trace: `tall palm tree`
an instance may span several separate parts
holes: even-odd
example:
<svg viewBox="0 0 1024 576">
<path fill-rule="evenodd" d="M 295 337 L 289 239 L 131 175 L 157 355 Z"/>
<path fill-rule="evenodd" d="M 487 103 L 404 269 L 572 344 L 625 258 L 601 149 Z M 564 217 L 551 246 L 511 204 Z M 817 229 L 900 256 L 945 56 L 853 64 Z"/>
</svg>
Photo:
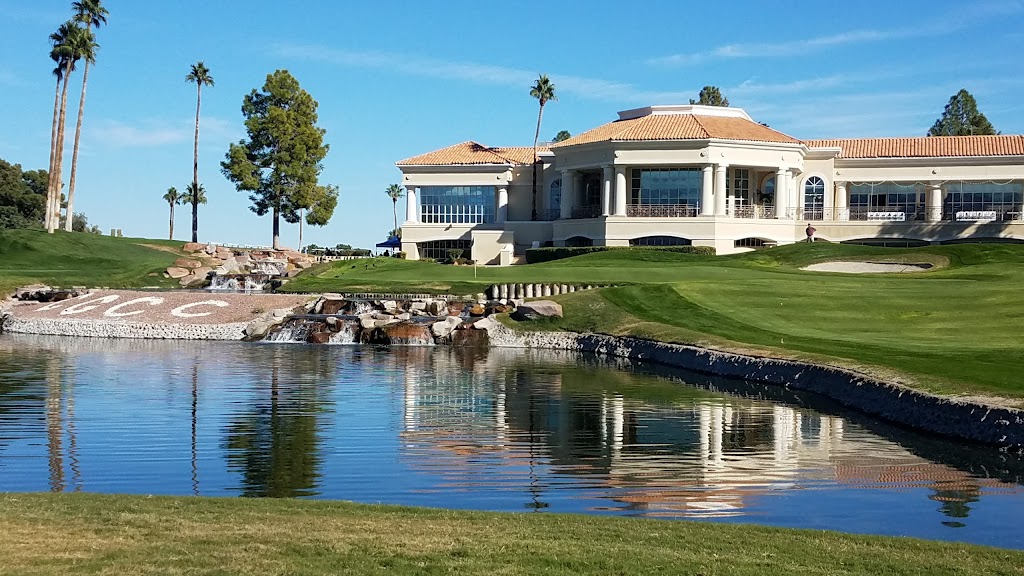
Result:
<svg viewBox="0 0 1024 576">
<path fill-rule="evenodd" d="M 64 126 L 66 110 L 68 85 L 71 73 L 74 69 L 78 59 L 77 55 L 80 47 L 82 29 L 72 20 L 61 25 L 49 38 L 52 44 L 51 58 L 57 60 L 61 69 L 61 91 L 60 102 L 57 110 L 56 127 L 53 140 L 48 190 L 48 205 L 46 223 L 47 232 L 52 233 L 59 224 L 62 175 L 61 170 L 62 166 L 64 135 Z"/>
<path fill-rule="evenodd" d="M 53 48 L 50 55 L 56 64 L 53 73 L 56 79 L 54 106 L 52 123 L 50 152 L 48 172 L 47 197 L 45 206 L 44 227 L 48 226 L 52 219 L 53 201 L 53 183 L 56 155 L 57 134 L 59 114 L 60 96 L 60 90 L 62 82 L 64 67 L 63 59 L 57 48 Z"/>
<path fill-rule="evenodd" d="M 207 204 L 207 199 L 205 195 L 205 187 L 201 183 L 198 187 L 198 195 L 195 192 L 197 188 L 193 184 L 189 184 L 186 189 L 186 191 L 181 197 L 181 204 L 190 204 L 194 206 L 203 205 Z"/>
<path fill-rule="evenodd" d="M 78 155 L 83 118 L 89 67 L 90 63 L 95 63 L 95 55 L 99 47 L 95 40 L 95 36 L 92 31 L 93 27 L 98 29 L 107 22 L 108 10 L 102 6 L 101 0 L 82 0 L 73 2 L 72 6 L 75 13 L 75 21 L 85 24 L 85 33 L 86 37 L 83 42 L 81 58 L 85 61 L 76 129 L 73 145 L 73 152 L 64 230 L 71 231 L 73 208 L 76 180 Z"/>
<path fill-rule="evenodd" d="M 386 190 L 388 197 L 392 199 L 393 203 L 394 225 L 394 229 L 398 229 L 397 220 L 397 201 L 404 196 L 403 188 L 398 184 L 390 184 Z"/>
<path fill-rule="evenodd" d="M 537 148 L 544 107 L 548 101 L 556 101 L 555 86 L 545 74 L 541 74 L 530 90 L 530 96 L 539 101 L 539 109 L 533 149 L 533 184 L 532 219 L 537 220 L 537 165 L 538 161 Z"/>
<path fill-rule="evenodd" d="M 191 83 L 195 83 L 197 87 L 197 101 L 194 142 L 193 189 L 201 189 L 198 182 L 198 151 L 200 116 L 201 100 L 201 92 L 203 85 L 214 87 L 214 79 L 202 60 L 191 66 L 191 71 L 186 77 L 186 82 Z M 192 242 L 198 242 L 198 203 L 192 201 Z"/>
<path fill-rule="evenodd" d="M 174 218 L 175 206 L 181 203 L 182 195 L 177 191 L 175 187 L 170 187 L 164 195 L 163 199 L 168 202 L 170 208 L 169 229 L 169 240 L 173 240 L 174 230 Z"/>
</svg>

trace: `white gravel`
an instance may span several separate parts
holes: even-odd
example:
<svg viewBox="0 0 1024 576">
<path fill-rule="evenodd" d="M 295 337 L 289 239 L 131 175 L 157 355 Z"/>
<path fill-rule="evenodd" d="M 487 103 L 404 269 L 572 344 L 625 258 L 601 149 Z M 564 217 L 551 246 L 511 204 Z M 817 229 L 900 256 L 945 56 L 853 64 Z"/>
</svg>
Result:
<svg viewBox="0 0 1024 576">
<path fill-rule="evenodd" d="M 841 261 L 814 264 L 800 269 L 807 271 L 857 274 L 878 273 L 914 273 L 926 271 L 932 268 L 932 264 L 896 263 Z"/>
</svg>

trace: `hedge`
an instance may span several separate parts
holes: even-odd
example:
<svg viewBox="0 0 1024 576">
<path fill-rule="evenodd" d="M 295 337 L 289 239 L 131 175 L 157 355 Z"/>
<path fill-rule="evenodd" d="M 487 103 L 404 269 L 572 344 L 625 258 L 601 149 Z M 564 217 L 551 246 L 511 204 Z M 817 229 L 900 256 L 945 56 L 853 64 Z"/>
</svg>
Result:
<svg viewBox="0 0 1024 576">
<path fill-rule="evenodd" d="M 706 255 L 716 255 L 715 247 L 701 246 L 681 245 L 683 246 L 664 246 L 660 247 L 642 246 L 602 246 L 568 247 L 536 248 L 526 250 L 526 260 L 529 264 L 546 262 L 568 258 L 585 254 L 615 250 L 617 251 L 624 250 L 649 251 L 654 250 L 678 253 Z"/>
</svg>

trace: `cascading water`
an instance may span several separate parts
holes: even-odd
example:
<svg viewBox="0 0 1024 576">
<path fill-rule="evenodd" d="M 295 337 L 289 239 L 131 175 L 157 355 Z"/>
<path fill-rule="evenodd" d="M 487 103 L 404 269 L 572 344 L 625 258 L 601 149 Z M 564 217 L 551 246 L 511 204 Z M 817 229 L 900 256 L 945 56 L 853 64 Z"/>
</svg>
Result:
<svg viewBox="0 0 1024 576">
<path fill-rule="evenodd" d="M 214 291 L 251 292 L 262 291 L 266 283 L 269 279 L 269 276 L 264 274 L 240 274 L 238 275 L 216 275 L 212 277 L 209 290 Z"/>
<path fill-rule="evenodd" d="M 338 345 L 347 345 L 356 344 L 360 327 L 358 321 L 345 319 L 346 320 L 339 320 L 340 326 L 340 330 L 332 334 L 328 343 Z"/>
</svg>

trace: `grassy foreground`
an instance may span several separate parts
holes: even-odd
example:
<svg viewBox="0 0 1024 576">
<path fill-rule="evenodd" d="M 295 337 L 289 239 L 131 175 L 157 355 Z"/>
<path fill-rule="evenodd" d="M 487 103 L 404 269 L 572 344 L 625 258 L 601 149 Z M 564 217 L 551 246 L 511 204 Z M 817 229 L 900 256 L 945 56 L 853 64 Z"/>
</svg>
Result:
<svg viewBox="0 0 1024 576">
<path fill-rule="evenodd" d="M 721 524 L 546 514 L 502 514 L 358 505 L 338 502 L 85 495 L 6 494 L 0 498 L 0 573 L 32 575 L 69 574 L 489 574 L 656 574 L 751 575 L 774 574 L 829 575 L 1024 574 L 1024 552 L 910 539 L 847 535 L 836 533 Z"/>
<path fill-rule="evenodd" d="M 528 328 L 629 335 L 730 350 L 831 363 L 938 393 L 998 397 L 1013 403 L 1024 398 L 1024 385 L 1013 368 L 1024 361 L 1024 245 L 976 244 L 900 249 L 815 243 L 794 245 L 733 256 L 713 257 L 652 251 L 603 252 L 542 264 L 502 268 L 474 269 L 392 259 L 341 263 L 303 275 L 286 286 L 292 290 L 449 290 L 456 293 L 474 293 L 493 282 L 558 282 L 621 285 L 598 293 L 576 293 L 555 298 L 565 306 L 565 319 L 542 325 L 531 323 Z M 938 266 L 934 271 L 907 275 L 849 275 L 800 271 L 807 264 L 835 260 L 927 262 Z"/>
<path fill-rule="evenodd" d="M 0 297 L 20 286 L 37 283 L 66 287 L 77 286 L 123 288 L 149 286 L 176 286 L 176 282 L 164 279 L 161 273 L 178 258 L 184 256 L 180 249 L 184 242 L 174 241 L 112 237 L 82 233 L 57 232 L 52 235 L 40 230 L 0 230 Z"/>
</svg>

